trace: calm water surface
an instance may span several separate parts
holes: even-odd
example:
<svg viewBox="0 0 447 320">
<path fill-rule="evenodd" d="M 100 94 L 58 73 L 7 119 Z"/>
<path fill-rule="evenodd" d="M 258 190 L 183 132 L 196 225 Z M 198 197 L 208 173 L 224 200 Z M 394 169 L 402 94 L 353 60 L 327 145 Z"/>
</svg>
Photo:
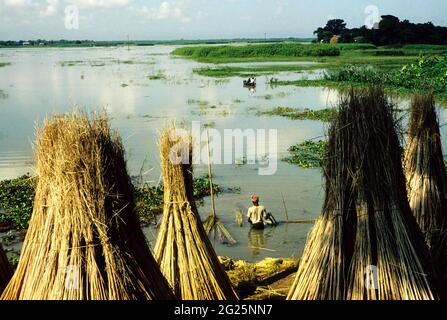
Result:
<svg viewBox="0 0 447 320">
<path fill-rule="evenodd" d="M 121 133 L 126 150 L 130 175 L 137 175 L 143 171 L 145 181 L 155 184 L 160 180 L 159 158 L 157 144 L 158 131 L 171 119 L 190 127 L 192 121 L 200 121 L 202 125 L 210 125 L 222 132 L 226 129 L 277 129 L 279 158 L 286 156 L 288 147 L 305 140 L 324 136 L 326 127 L 323 123 L 314 121 L 294 121 L 279 117 L 260 117 L 255 115 L 256 111 L 281 106 L 318 109 L 334 106 L 338 97 L 336 92 L 320 88 L 271 87 L 267 84 L 269 76 L 258 77 L 258 88 L 253 92 L 242 87 L 240 78 L 221 79 L 205 78 L 192 73 L 192 69 L 209 65 L 169 56 L 174 46 L 156 46 L 152 47 L 110 48 L 67 48 L 5 49 L 0 51 L 0 62 L 10 62 L 11 66 L 0 68 L 0 179 L 13 178 L 28 172 L 34 173 L 33 146 L 35 127 L 42 124 L 43 119 L 57 113 L 70 111 L 77 106 L 89 110 L 107 110 L 112 120 L 111 125 Z M 246 222 L 242 228 L 234 226 L 235 211 L 239 209 L 245 211 L 249 204 L 249 196 L 253 193 L 260 194 L 261 202 L 280 220 L 285 219 L 281 193 L 284 197 L 291 219 L 313 219 L 317 217 L 321 208 L 323 196 L 321 172 L 317 169 L 301 169 L 279 160 L 277 174 L 270 176 L 258 176 L 258 165 L 213 165 L 215 180 L 222 188 L 239 187 L 241 192 L 220 194 L 216 201 L 217 213 L 238 242 L 234 247 L 228 247 L 216 241 L 215 246 L 218 254 L 249 260 L 257 260 L 267 257 L 300 257 L 311 224 L 282 224 L 276 228 L 262 231 L 251 230 Z M 321 71 L 309 73 L 279 73 L 274 76 L 282 80 L 318 77 Z M 158 230 L 148 226 L 144 231 L 153 246 Z M 203 219 L 210 213 L 209 199 L 205 199 L 204 205 L 199 208 Z M 206 166 L 199 165 L 195 167 L 196 177 L 206 173 Z M 447 123 L 447 112 L 440 110 L 440 123 Z M 222 147 L 222 154 L 229 151 Z"/>
</svg>

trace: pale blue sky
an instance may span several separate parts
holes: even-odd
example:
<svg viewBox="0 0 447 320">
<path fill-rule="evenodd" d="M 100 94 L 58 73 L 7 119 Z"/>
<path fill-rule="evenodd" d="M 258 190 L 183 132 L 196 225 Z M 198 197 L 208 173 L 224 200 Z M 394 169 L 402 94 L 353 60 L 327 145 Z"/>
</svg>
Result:
<svg viewBox="0 0 447 320">
<path fill-rule="evenodd" d="M 264 37 L 264 32 L 269 37 L 310 37 L 316 28 L 323 25 L 330 18 L 344 18 L 349 27 L 359 26 L 364 24 L 368 16 L 364 9 L 371 5 L 376 6 L 379 15 L 390 14 L 415 22 L 432 22 L 439 25 L 447 25 L 447 1 L 443 0 L 340 0 L 336 1 L 322 0 L 0 0 L 0 40 L 39 39 L 73 39 L 116 40 L 125 39 L 129 33 L 131 39 L 207 39 L 253 37 Z M 75 5 L 79 10 L 79 29 L 66 29 L 65 24 L 65 9 L 70 5 Z"/>
</svg>

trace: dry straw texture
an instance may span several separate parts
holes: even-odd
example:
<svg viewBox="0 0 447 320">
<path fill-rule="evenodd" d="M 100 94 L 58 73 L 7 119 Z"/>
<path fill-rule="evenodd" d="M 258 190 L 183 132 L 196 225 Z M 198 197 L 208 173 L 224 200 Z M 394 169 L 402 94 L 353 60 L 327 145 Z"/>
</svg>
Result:
<svg viewBox="0 0 447 320">
<path fill-rule="evenodd" d="M 1 294 L 7 285 L 11 277 L 13 272 L 6 255 L 4 251 L 3 250 L 1 243 L 0 245 L 0 294 Z"/>
<path fill-rule="evenodd" d="M 445 275 L 447 268 L 447 178 L 442 149 L 440 132 L 433 95 L 426 94 L 424 95 L 415 95 L 411 102 L 410 126 L 408 136 L 408 146 L 405 158 L 405 172 L 407 180 L 407 189 L 411 209 L 425 237 L 426 242 L 430 248 L 438 274 L 443 281 L 447 280 Z"/>
<path fill-rule="evenodd" d="M 174 297 L 168 283 L 163 277 L 151 253 L 136 217 L 131 185 L 126 169 L 123 148 L 119 136 L 110 130 L 106 117 L 93 115 L 91 119 L 82 114 L 54 117 L 38 133 L 36 150 L 38 181 L 33 211 L 17 270 L 2 296 L 3 299 L 53 299 L 57 300 L 106 299 L 169 299 Z"/>
<path fill-rule="evenodd" d="M 177 296 L 184 300 L 213 300 L 238 299 L 227 276 L 221 265 L 201 222 L 193 197 L 191 157 L 191 135 L 176 135 L 174 127 L 170 126 L 161 132 L 159 144 L 164 187 L 164 210 L 160 230 L 154 252 L 155 258 L 159 263 L 163 273 L 173 287 Z M 181 162 L 177 160 L 187 160 Z"/>
<path fill-rule="evenodd" d="M 392 111 L 382 90 L 375 88 L 364 90 L 351 90 L 341 98 L 338 117 L 329 129 L 329 136 L 327 158 L 324 170 L 326 184 L 324 205 L 320 216 L 309 235 L 300 264 L 296 279 L 289 293 L 288 299 L 305 299 L 326 300 L 349 299 L 357 300 L 396 299 L 431 299 L 435 298 L 432 288 L 432 271 L 427 249 L 420 231 L 408 205 L 401 159 L 401 150 Z M 371 265 L 376 267 L 377 282 L 365 277 L 365 273 Z"/>
</svg>

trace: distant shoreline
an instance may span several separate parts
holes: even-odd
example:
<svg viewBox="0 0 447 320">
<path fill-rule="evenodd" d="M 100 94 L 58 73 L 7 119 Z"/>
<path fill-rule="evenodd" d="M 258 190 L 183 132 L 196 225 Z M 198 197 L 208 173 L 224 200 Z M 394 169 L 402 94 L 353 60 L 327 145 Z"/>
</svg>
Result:
<svg viewBox="0 0 447 320">
<path fill-rule="evenodd" d="M 143 46 L 166 45 L 183 45 L 206 44 L 219 44 L 242 43 L 261 43 L 284 42 L 310 42 L 316 39 L 314 38 L 294 38 L 278 38 L 256 39 L 247 39 L 243 38 L 237 39 L 215 39 L 193 40 L 134 40 L 126 41 L 128 40 L 105 41 L 81 40 L 40 40 L 42 39 L 34 40 L 8 40 L 0 41 L 0 48 L 40 47 L 98 47 L 121 46 Z"/>
</svg>

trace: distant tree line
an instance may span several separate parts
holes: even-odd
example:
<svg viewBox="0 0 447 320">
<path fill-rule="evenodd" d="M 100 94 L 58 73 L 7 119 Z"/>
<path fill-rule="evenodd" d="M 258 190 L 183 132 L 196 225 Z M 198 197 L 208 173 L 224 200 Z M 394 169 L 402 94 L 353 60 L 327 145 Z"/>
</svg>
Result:
<svg viewBox="0 0 447 320">
<path fill-rule="evenodd" d="M 106 46 L 130 45 L 143 46 L 149 46 L 158 44 L 175 45 L 202 44 L 224 44 L 238 42 L 263 43 L 268 42 L 309 42 L 313 40 L 313 38 L 301 38 L 290 37 L 286 38 L 263 38 L 253 39 L 245 38 L 223 39 L 205 39 L 189 40 L 185 39 L 175 40 L 131 40 L 128 42 L 127 40 L 107 41 L 79 40 L 46 40 L 42 39 L 32 40 L 12 40 L 0 41 L 0 47 L 11 47 L 34 46 L 70 47 Z"/>
<path fill-rule="evenodd" d="M 91 46 L 95 45 L 95 42 L 90 40 L 63 40 L 65 39 L 57 40 L 48 40 L 38 39 L 36 40 L 19 40 L 15 41 L 11 40 L 4 41 L 0 41 L 0 47 L 7 47 L 30 46 L 78 46 L 80 45 Z"/>
<path fill-rule="evenodd" d="M 365 26 L 350 29 L 346 27 L 345 21 L 341 19 L 333 19 L 328 21 L 325 27 L 320 27 L 314 32 L 319 42 L 329 42 L 336 37 L 339 42 L 346 43 L 359 42 L 370 43 L 381 46 L 385 45 L 400 44 L 447 44 L 447 27 L 435 26 L 432 22 L 422 23 L 412 23 L 408 20 L 399 21 L 400 19 L 392 15 L 383 15 L 379 23 L 370 29 Z"/>
</svg>

